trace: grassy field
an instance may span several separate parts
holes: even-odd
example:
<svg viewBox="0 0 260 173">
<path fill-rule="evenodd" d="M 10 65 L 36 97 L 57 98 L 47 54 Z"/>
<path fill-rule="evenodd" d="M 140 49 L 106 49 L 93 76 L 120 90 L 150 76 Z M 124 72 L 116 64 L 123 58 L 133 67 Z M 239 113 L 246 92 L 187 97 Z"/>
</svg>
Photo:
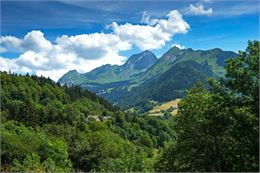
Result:
<svg viewBox="0 0 260 173">
<path fill-rule="evenodd" d="M 178 98 L 178 99 L 173 100 L 162 104 L 155 107 L 151 110 L 149 111 L 149 115 L 151 116 L 155 115 L 159 116 L 159 115 L 163 116 L 163 115 L 162 111 L 166 111 L 170 109 L 174 109 L 171 112 L 171 113 L 173 116 L 177 114 L 178 104 L 179 103 L 181 99 Z"/>
</svg>

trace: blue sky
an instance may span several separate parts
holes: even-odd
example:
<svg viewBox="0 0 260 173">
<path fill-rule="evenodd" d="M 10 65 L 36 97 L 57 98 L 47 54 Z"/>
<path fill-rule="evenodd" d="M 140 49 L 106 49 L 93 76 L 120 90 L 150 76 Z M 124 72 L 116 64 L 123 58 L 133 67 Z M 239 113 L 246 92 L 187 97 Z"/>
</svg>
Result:
<svg viewBox="0 0 260 173">
<path fill-rule="evenodd" d="M 68 69 L 75 68 L 82 73 L 90 70 L 97 66 L 110 62 L 109 57 L 111 58 L 111 64 L 118 64 L 122 63 L 132 54 L 147 49 L 151 50 L 159 57 L 175 43 L 186 47 L 184 48 L 203 49 L 211 49 L 217 47 L 226 50 L 231 50 L 236 51 L 245 49 L 248 40 L 259 40 L 259 1 L 254 0 L 242 1 L 224 1 L 204 0 L 196 1 L 192 0 L 182 1 L 178 0 L 154 1 L 77 1 L 66 1 L 1 1 L 1 55 L 0 60 L 3 65 L 0 70 L 10 69 L 22 73 L 28 71 L 31 73 L 42 74 L 46 76 L 50 76 L 56 68 L 60 70 L 59 75 L 55 76 L 55 80 Z M 136 30 L 135 26 L 145 26 L 143 34 L 152 37 L 151 42 L 141 35 L 139 37 L 135 35 L 141 34 Z M 160 25 L 159 30 L 163 30 L 161 36 L 154 32 L 156 25 Z M 39 67 L 41 63 L 48 66 L 48 62 L 56 65 L 51 68 Z M 86 47 L 84 40 L 88 39 L 91 44 Z M 70 53 L 72 58 L 75 55 L 74 59 L 66 56 L 64 52 Z M 77 64 L 84 64 L 87 66 L 78 68 Z M 163 24 L 163 21 L 168 22 L 166 29 Z M 97 43 L 91 39 L 99 39 L 102 40 Z M 132 28 L 134 35 L 128 33 Z M 62 38 L 58 44 L 56 38 Z M 82 41 L 82 45 L 78 45 L 78 40 Z M 47 48 L 51 50 L 48 52 L 42 50 Z M 89 35 L 85 37 L 79 37 L 83 34 Z M 63 61 L 74 63 L 74 64 L 63 63 Z M 103 46 L 102 44 L 106 45 L 100 49 L 98 46 Z M 91 36 L 95 33 L 99 33 L 95 36 Z M 28 33 L 28 39 L 24 38 Z M 64 35 L 68 36 L 65 38 L 61 37 Z M 171 13 L 174 9 L 175 13 Z M 38 39 L 40 43 L 36 43 Z M 97 56 L 94 54 L 98 52 Z"/>
</svg>

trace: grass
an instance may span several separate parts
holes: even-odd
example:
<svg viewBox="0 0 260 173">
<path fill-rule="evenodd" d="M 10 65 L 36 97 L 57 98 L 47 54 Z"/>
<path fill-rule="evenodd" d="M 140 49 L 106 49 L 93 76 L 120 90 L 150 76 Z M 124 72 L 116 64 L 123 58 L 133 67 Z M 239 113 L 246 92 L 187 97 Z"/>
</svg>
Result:
<svg viewBox="0 0 260 173">
<path fill-rule="evenodd" d="M 149 111 L 149 115 L 152 116 L 156 116 L 163 115 L 162 111 L 166 111 L 170 109 L 170 108 L 174 109 L 171 111 L 171 114 L 174 116 L 177 114 L 178 104 L 179 103 L 181 99 L 178 98 L 178 99 L 173 100 L 162 104 L 155 107 L 151 110 Z"/>
<path fill-rule="evenodd" d="M 161 113 L 149 113 L 148 116 L 159 117 L 161 117 L 165 114 Z"/>
</svg>

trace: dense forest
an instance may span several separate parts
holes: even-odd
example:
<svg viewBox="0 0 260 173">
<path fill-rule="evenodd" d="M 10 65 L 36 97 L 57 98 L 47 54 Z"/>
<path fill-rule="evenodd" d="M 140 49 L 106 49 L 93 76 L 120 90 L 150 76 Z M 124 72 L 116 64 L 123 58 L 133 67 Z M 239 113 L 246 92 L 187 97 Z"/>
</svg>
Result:
<svg viewBox="0 0 260 173">
<path fill-rule="evenodd" d="M 236 58 L 227 60 L 225 77 L 220 79 L 210 79 L 207 84 L 197 83 L 192 89 L 188 90 L 186 96 L 180 101 L 177 116 L 152 117 L 134 112 L 130 113 L 119 109 L 100 97 L 77 86 L 62 86 L 47 78 L 27 75 L 20 75 L 1 72 L 1 172 L 22 172 L 26 171 L 49 172 L 70 172 L 74 171 L 95 172 L 147 172 L 156 171 L 161 172 L 184 171 L 259 171 L 259 41 L 250 41 L 245 51 L 241 51 Z"/>
<path fill-rule="evenodd" d="M 43 77 L 31 76 L 23 76 L 1 72 L 1 165 L 1 171 L 7 171 L 11 172 L 32 170 L 37 171 L 86 171 L 152 171 L 154 159 L 158 149 L 162 147 L 168 142 L 175 138 L 173 128 L 173 118 L 161 119 L 154 117 L 140 116 L 134 113 L 130 114 L 125 113 L 94 94 L 82 89 L 78 86 L 62 87 L 51 80 Z"/>
</svg>

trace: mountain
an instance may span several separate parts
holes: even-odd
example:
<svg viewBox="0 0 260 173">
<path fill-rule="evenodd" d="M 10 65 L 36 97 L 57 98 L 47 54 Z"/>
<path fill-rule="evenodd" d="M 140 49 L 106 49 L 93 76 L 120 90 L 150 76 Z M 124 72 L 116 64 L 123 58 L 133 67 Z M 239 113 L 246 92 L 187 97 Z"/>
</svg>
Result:
<svg viewBox="0 0 260 173">
<path fill-rule="evenodd" d="M 125 108 L 137 107 L 142 110 L 147 111 L 152 107 L 149 103 L 149 100 L 154 100 L 160 102 L 165 102 L 177 98 L 182 98 L 185 94 L 185 90 L 191 88 L 195 83 L 200 82 L 206 82 L 209 77 L 216 77 L 210 66 L 207 64 L 200 64 L 194 61 L 190 60 L 188 61 L 180 62 L 166 71 L 156 79 L 145 82 L 141 85 L 137 86 L 133 88 L 129 91 L 124 88 L 116 88 L 110 92 L 101 95 L 109 100 L 114 103 L 116 103 L 122 107 Z"/>
<path fill-rule="evenodd" d="M 143 52 L 140 52 L 142 53 L 132 55 L 124 64 L 120 66 L 118 65 L 104 65 L 84 74 L 76 73 L 78 72 L 74 70 L 70 71 L 61 77 L 58 82 L 62 84 L 80 84 L 84 83 L 99 84 L 106 84 L 114 82 L 128 81 L 134 79 L 136 75 L 137 75 L 144 72 L 157 61 L 157 57 L 151 52 L 147 50 Z"/>
<path fill-rule="evenodd" d="M 169 69 L 159 77 L 152 81 L 144 84 L 141 88 L 136 88 L 132 91 L 141 91 L 143 92 L 138 95 L 142 95 L 144 90 L 147 98 L 154 100 L 161 101 L 168 101 L 174 98 L 175 99 L 176 98 L 183 97 L 184 95 L 185 90 L 190 88 L 195 84 L 193 83 L 200 82 L 198 81 L 204 82 L 210 77 L 215 77 L 214 72 L 213 72 L 208 64 L 203 64 L 203 65 L 191 60 L 187 61 L 185 61 L 177 64 Z"/>
<path fill-rule="evenodd" d="M 144 104 L 148 104 L 148 100 L 153 100 L 161 102 L 167 101 L 179 97 L 183 97 L 185 94 L 185 90 L 191 88 L 196 82 L 200 81 L 205 82 L 210 77 L 218 78 L 224 76 L 225 72 L 224 68 L 226 59 L 235 57 L 238 55 L 231 51 L 224 51 L 218 48 L 207 50 L 180 49 L 176 47 L 172 47 L 157 60 L 155 56 L 149 51 L 145 51 L 141 53 L 131 56 L 125 64 L 121 66 L 116 66 L 106 65 L 95 69 L 85 74 L 76 75 L 74 71 L 70 71 L 61 78 L 59 82 L 71 84 L 71 83 L 78 84 L 82 87 L 90 90 L 104 97 L 115 104 L 125 108 L 141 105 L 140 107 L 145 107 Z"/>
<path fill-rule="evenodd" d="M 132 55 L 126 62 L 122 67 L 125 69 L 131 69 L 137 71 L 135 72 L 145 71 L 157 61 L 157 57 L 151 52 L 147 50 L 143 52 L 140 52 L 142 53 Z"/>
<path fill-rule="evenodd" d="M 142 80 L 151 79 L 152 79 L 158 76 L 164 72 L 168 69 L 170 68 L 172 62 L 173 62 L 182 55 L 182 50 L 174 46 L 164 54 L 163 54 L 161 58 L 159 58 L 158 62 L 151 67 L 142 77 Z"/>
<path fill-rule="evenodd" d="M 235 53 L 231 51 L 224 51 L 218 48 L 213 49 L 204 51 L 202 50 L 194 50 L 190 48 L 188 49 L 180 49 L 176 47 L 173 47 L 168 51 L 160 58 L 156 64 L 155 64 L 143 75 L 142 80 L 146 80 L 156 78 L 175 65 L 181 62 L 186 61 L 192 60 L 200 64 L 207 63 L 211 68 L 214 73 L 218 76 L 223 76 L 225 72 L 224 67 L 226 58 L 232 58 L 236 56 L 236 53 Z"/>
<path fill-rule="evenodd" d="M 70 70 L 72 71 L 69 71 L 64 75 L 60 78 L 58 82 L 62 84 L 66 84 L 65 83 L 69 85 L 75 83 L 76 80 L 78 85 L 79 83 L 84 82 L 82 79 L 81 74 L 79 73 L 75 70 Z"/>
</svg>

